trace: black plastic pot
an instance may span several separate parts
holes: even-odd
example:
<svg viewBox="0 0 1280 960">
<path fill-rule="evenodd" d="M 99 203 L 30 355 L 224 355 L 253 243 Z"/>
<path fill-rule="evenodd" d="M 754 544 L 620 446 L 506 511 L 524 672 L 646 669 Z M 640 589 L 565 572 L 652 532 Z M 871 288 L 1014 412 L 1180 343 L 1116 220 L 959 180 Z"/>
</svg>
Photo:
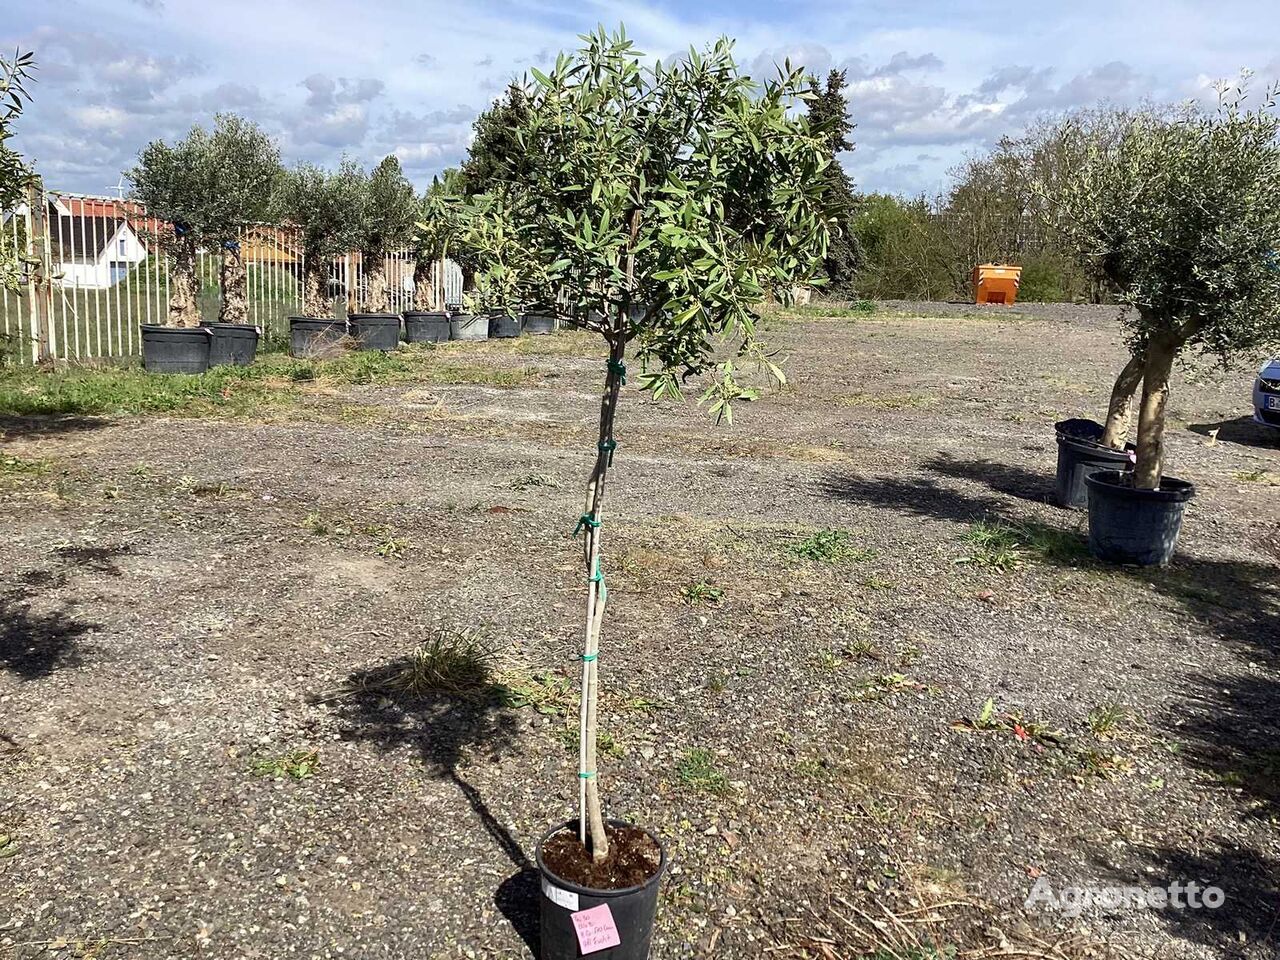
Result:
<svg viewBox="0 0 1280 960">
<path fill-rule="evenodd" d="M 400 340 L 401 320 L 399 314 L 377 313 L 355 313 L 348 316 L 348 327 L 358 349 L 365 350 L 390 351 L 398 348 Z"/>
<path fill-rule="evenodd" d="M 489 327 L 488 334 L 490 338 L 514 338 L 519 337 L 522 331 L 523 324 L 521 316 L 494 315 L 489 318 Z"/>
<path fill-rule="evenodd" d="M 524 332 L 530 335 L 545 335 L 554 333 L 556 329 L 556 318 L 553 314 L 529 313 L 524 316 Z"/>
<path fill-rule="evenodd" d="M 1106 561 L 1144 566 L 1161 566 L 1168 563 L 1175 550 L 1186 503 L 1194 497 L 1195 489 L 1192 483 L 1165 476 L 1158 490 L 1139 489 L 1132 486 L 1132 475 L 1114 470 L 1098 470 L 1087 476 L 1089 521 L 1089 549 L 1095 557 Z"/>
<path fill-rule="evenodd" d="M 260 336 L 259 327 L 249 324 L 237 324 L 213 322 L 205 322 L 201 324 L 212 334 L 209 366 L 228 365 L 249 365 L 255 360 Z"/>
<path fill-rule="evenodd" d="M 291 345 L 290 352 L 294 357 L 309 357 L 333 351 L 347 333 L 346 321 L 340 319 L 330 318 L 289 317 Z"/>
<path fill-rule="evenodd" d="M 148 373 L 182 374 L 197 374 L 207 372 L 210 363 L 212 335 L 206 327 L 183 328 L 144 324 L 140 326 L 144 367 Z"/>
<path fill-rule="evenodd" d="M 666 849 L 654 834 L 646 830 L 658 845 L 661 857 L 657 872 L 642 885 L 618 890 L 593 890 L 563 880 L 549 871 L 543 862 L 542 849 L 548 839 L 562 830 L 577 831 L 578 820 L 571 820 L 547 832 L 537 844 L 536 859 L 541 881 L 540 899 L 541 960 L 575 960 L 582 956 L 572 916 L 576 913 L 607 903 L 619 935 L 620 945 L 590 953 L 593 960 L 644 960 L 648 957 L 656 918 L 659 885 L 667 866 Z M 624 821 L 610 820 L 610 824 L 617 827 L 633 827 Z"/>
<path fill-rule="evenodd" d="M 450 340 L 486 340 L 489 335 L 490 319 L 487 315 L 464 314 L 450 315 Z"/>
<path fill-rule="evenodd" d="M 1068 419 L 1055 424 L 1058 448 L 1056 487 L 1056 499 L 1061 506 L 1084 510 L 1088 504 L 1088 492 L 1085 482 L 1087 476 L 1098 469 L 1124 470 L 1130 462 L 1130 454 L 1134 449 L 1133 444 L 1126 444 L 1124 451 L 1102 446 L 1100 442 L 1104 432 L 1103 425 L 1088 419 Z"/>
<path fill-rule="evenodd" d="M 445 312 L 431 312 L 411 311 L 404 314 L 404 339 L 409 343 L 442 342 L 450 339 L 450 330 L 449 315 Z"/>
</svg>

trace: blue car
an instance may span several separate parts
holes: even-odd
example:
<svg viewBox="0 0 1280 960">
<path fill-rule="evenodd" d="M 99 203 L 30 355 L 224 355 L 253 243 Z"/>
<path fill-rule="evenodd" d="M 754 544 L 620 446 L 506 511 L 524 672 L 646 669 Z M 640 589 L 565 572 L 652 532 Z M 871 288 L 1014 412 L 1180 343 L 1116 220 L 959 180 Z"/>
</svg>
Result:
<svg viewBox="0 0 1280 960">
<path fill-rule="evenodd" d="M 1254 420 L 1259 423 L 1280 429 L 1280 359 L 1274 359 L 1267 362 L 1259 369 L 1253 392 L 1254 411 Z"/>
</svg>

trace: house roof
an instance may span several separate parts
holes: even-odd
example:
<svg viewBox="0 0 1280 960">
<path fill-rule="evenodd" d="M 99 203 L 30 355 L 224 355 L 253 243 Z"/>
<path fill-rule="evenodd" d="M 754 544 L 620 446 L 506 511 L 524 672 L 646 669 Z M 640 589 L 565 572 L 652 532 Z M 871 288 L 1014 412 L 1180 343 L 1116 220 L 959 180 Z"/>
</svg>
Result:
<svg viewBox="0 0 1280 960">
<path fill-rule="evenodd" d="M 49 240 L 53 254 L 61 262 L 95 262 L 125 223 L 123 219 L 105 216 L 69 216 L 63 215 L 49 221 Z"/>
</svg>

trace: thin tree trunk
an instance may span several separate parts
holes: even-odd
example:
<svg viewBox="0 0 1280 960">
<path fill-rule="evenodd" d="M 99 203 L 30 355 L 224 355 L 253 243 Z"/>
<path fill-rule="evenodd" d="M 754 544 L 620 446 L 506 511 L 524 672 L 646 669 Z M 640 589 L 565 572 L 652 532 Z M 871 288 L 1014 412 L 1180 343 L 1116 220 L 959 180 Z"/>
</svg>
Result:
<svg viewBox="0 0 1280 960">
<path fill-rule="evenodd" d="M 604 390 L 601 401 L 597 459 L 586 489 L 584 523 L 586 538 L 584 546 L 585 571 L 588 579 L 580 716 L 580 836 L 585 844 L 589 833 L 593 858 L 598 862 L 607 858 L 609 849 L 600 800 L 597 767 L 598 661 L 599 643 L 607 593 L 602 563 L 602 512 L 607 474 L 611 463 L 614 443 L 613 430 L 622 376 L 622 364 L 625 353 L 625 337 L 616 331 L 610 338 L 610 351 Z"/>
<path fill-rule="evenodd" d="M 249 323 L 249 313 L 247 299 L 247 273 L 241 250 L 238 244 L 223 248 L 220 273 L 221 303 L 218 322 L 242 324 Z"/>
<path fill-rule="evenodd" d="M 194 240 L 183 237 L 177 239 L 172 249 L 173 265 L 170 275 L 170 297 L 168 305 L 168 322 L 170 326 L 190 328 L 199 326 L 201 318 L 198 301 L 199 286 L 196 271 L 196 252 Z"/>
<path fill-rule="evenodd" d="M 306 316 L 314 318 L 324 318 L 332 316 L 333 309 L 331 299 L 328 295 L 326 287 L 326 278 L 323 272 L 322 257 L 307 256 L 304 277 L 303 312 Z"/>
<path fill-rule="evenodd" d="M 364 308 L 370 312 L 381 313 L 388 312 L 390 307 L 386 269 L 386 257 L 380 253 L 362 255 L 365 271 L 367 300 Z"/>
<path fill-rule="evenodd" d="M 1148 342 L 1143 380 L 1143 388 L 1139 417 L 1134 485 L 1140 489 L 1158 489 L 1163 474 L 1165 413 L 1172 367 L 1179 344 L 1170 338 L 1159 338 Z"/>
<path fill-rule="evenodd" d="M 1142 382 L 1146 360 L 1144 352 L 1139 351 L 1133 354 L 1117 378 L 1113 387 L 1108 408 L 1104 432 L 1101 442 L 1103 446 L 1118 450 L 1123 448 L 1128 433 L 1132 400 Z"/>
</svg>

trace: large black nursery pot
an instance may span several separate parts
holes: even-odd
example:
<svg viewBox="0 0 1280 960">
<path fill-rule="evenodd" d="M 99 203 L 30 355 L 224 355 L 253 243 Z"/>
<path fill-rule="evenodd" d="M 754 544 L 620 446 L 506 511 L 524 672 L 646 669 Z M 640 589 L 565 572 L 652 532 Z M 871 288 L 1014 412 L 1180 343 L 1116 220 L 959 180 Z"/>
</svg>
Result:
<svg viewBox="0 0 1280 960">
<path fill-rule="evenodd" d="M 409 311 L 404 314 L 404 340 L 409 343 L 443 342 L 450 339 L 450 330 L 449 313 L 442 311 Z"/>
<path fill-rule="evenodd" d="M 230 365 L 249 365 L 255 360 L 260 338 L 260 329 L 255 325 L 203 321 L 202 325 L 211 333 L 211 337 L 209 366 Z"/>
<path fill-rule="evenodd" d="M 1168 563 L 1174 553 L 1186 504 L 1196 493 L 1192 483 L 1167 476 L 1162 478 L 1159 489 L 1153 490 L 1135 488 L 1132 483 L 1132 474 L 1115 470 L 1099 470 L 1088 474 L 1089 549 L 1099 560 L 1144 566 L 1162 566 Z"/>
<path fill-rule="evenodd" d="M 540 906 L 541 960 L 576 960 L 582 956 L 573 918 L 574 914 L 607 904 L 618 934 L 619 945 L 590 952 L 591 960 L 644 960 L 648 958 L 655 925 L 660 882 L 668 864 L 665 847 L 652 832 L 645 830 L 658 846 L 661 856 L 659 865 L 653 876 L 641 885 L 617 890 L 594 890 L 567 881 L 550 872 L 543 860 L 543 846 L 553 836 L 563 830 L 577 831 L 578 820 L 571 820 L 554 828 L 542 837 L 537 846 L 536 859 L 540 877 Z M 611 825 L 617 827 L 634 827 L 622 821 L 610 820 Z"/>
<path fill-rule="evenodd" d="M 530 312 L 524 316 L 524 333 L 531 335 L 546 335 L 554 333 L 556 329 L 556 315 L 547 313 Z"/>
<path fill-rule="evenodd" d="M 1088 505 L 1088 489 L 1085 482 L 1088 475 L 1098 470 L 1105 469 L 1124 471 L 1131 462 L 1130 454 L 1135 449 L 1133 444 L 1126 444 L 1125 450 L 1117 450 L 1100 445 L 1104 430 L 1103 425 L 1088 419 L 1067 419 L 1055 424 L 1058 449 L 1056 487 L 1056 500 L 1061 506 L 1084 510 Z"/>
<path fill-rule="evenodd" d="M 450 340 L 486 340 L 489 335 L 490 319 L 487 315 L 459 313 L 450 315 Z"/>
<path fill-rule="evenodd" d="M 389 351 L 397 349 L 400 341 L 401 319 L 399 314 L 389 313 L 355 313 L 348 316 L 348 327 L 358 349 L 365 350 Z"/>
<path fill-rule="evenodd" d="M 523 318 L 519 315 L 514 316 L 498 314 L 490 317 L 488 334 L 490 338 L 515 338 L 520 336 L 523 328 Z"/>
<path fill-rule="evenodd" d="M 289 316 L 290 332 L 290 354 L 295 357 L 311 357 L 316 355 L 334 352 L 347 333 L 346 320 L 327 317 L 321 318 Z"/>
<path fill-rule="evenodd" d="M 205 326 L 185 328 L 143 324 L 140 326 L 144 368 L 148 373 L 185 374 L 197 374 L 206 372 L 210 365 L 212 335 Z"/>
</svg>

